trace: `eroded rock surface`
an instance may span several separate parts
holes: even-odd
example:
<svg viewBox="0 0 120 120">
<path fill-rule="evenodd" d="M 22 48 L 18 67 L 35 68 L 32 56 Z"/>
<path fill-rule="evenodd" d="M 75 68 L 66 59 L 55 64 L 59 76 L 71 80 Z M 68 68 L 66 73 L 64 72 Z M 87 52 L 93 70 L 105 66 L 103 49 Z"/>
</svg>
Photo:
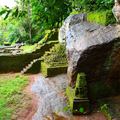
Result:
<svg viewBox="0 0 120 120">
<path fill-rule="evenodd" d="M 37 94 L 37 95 L 39 98 L 38 105 L 38 109 L 36 113 L 33 117 L 33 120 L 46 120 L 51 119 L 49 120 L 54 120 L 54 113 L 62 114 L 63 111 L 64 113 L 64 107 L 66 106 L 65 97 L 63 93 L 65 92 L 65 89 L 67 85 L 68 84 L 66 75 L 59 75 L 55 77 L 49 78 L 45 78 L 41 75 L 40 75 L 35 79 L 37 79 L 35 84 L 32 87 L 32 91 Z"/>
<path fill-rule="evenodd" d="M 63 25 L 60 29 L 59 36 L 59 41 L 66 44 L 67 53 L 68 61 L 68 73 L 67 73 L 72 86 L 74 86 L 74 84 L 76 80 L 76 76 L 78 72 L 82 72 L 86 73 L 87 77 L 89 92 L 89 96 L 92 98 L 106 97 L 108 95 L 116 94 L 120 91 L 119 87 L 120 83 L 120 74 L 119 76 L 120 70 L 120 41 L 120 25 L 106 26 L 102 26 L 95 24 L 94 24 L 87 22 L 86 17 L 84 14 L 81 14 L 77 15 L 69 16 L 66 20 Z"/>
</svg>

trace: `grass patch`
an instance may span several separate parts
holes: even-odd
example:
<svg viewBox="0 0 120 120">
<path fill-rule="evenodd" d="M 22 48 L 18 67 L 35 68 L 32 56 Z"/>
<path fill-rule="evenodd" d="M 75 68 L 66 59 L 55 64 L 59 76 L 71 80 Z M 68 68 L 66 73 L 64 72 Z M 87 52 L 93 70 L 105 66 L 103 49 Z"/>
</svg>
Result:
<svg viewBox="0 0 120 120">
<path fill-rule="evenodd" d="M 30 53 L 36 49 L 37 44 L 33 44 L 35 45 L 26 45 L 21 47 L 22 51 L 22 53 Z"/>
<path fill-rule="evenodd" d="M 19 98 L 23 97 L 24 97 L 24 96 L 21 91 L 22 91 L 24 87 L 28 84 L 28 78 L 25 76 L 15 75 L 17 74 L 13 75 L 8 74 L 6 75 L 0 75 L 0 120 L 11 120 L 12 115 L 16 109 L 18 109 L 19 104 L 21 104 L 20 100 L 22 100 Z"/>
</svg>

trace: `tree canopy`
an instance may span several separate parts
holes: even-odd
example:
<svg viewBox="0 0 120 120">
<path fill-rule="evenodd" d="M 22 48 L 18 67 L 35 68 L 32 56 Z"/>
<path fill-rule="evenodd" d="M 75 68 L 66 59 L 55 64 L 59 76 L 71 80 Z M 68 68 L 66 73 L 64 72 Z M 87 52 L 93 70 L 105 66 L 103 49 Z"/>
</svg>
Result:
<svg viewBox="0 0 120 120">
<path fill-rule="evenodd" d="M 0 15 L 2 15 L 1 19 L 0 20 L 0 44 L 3 44 L 4 40 L 5 41 L 12 43 L 19 42 L 23 42 L 27 43 L 32 44 L 41 40 L 45 33 L 45 30 L 50 30 L 55 28 L 59 28 L 62 24 L 62 23 L 71 12 L 73 8 L 74 9 L 81 11 L 88 11 L 102 10 L 111 9 L 113 5 L 114 1 L 115 0 L 18 0 L 17 3 L 16 7 L 12 8 L 12 9 L 6 6 L 2 8 L 0 8 Z"/>
</svg>

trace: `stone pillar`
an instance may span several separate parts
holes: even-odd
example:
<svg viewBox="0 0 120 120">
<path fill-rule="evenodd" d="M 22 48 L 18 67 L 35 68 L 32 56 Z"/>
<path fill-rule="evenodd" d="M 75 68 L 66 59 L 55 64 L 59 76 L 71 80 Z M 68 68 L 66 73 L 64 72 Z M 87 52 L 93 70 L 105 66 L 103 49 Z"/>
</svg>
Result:
<svg viewBox="0 0 120 120">
<path fill-rule="evenodd" d="M 115 17 L 117 22 L 120 23 L 120 0 L 115 0 L 115 3 L 113 8 L 112 11 L 114 15 L 114 17 Z"/>
<path fill-rule="evenodd" d="M 88 102 L 90 102 L 88 98 L 88 91 L 87 86 L 86 75 L 83 73 L 78 73 L 76 83 L 75 90 L 75 94 L 73 102 L 73 114 L 88 114 L 90 111 L 90 103 Z"/>
</svg>

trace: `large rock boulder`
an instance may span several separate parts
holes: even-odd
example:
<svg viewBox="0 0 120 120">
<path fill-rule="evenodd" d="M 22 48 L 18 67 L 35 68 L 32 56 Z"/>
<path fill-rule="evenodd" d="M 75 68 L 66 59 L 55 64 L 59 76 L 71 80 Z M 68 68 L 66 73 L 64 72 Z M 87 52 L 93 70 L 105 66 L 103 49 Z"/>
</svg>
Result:
<svg viewBox="0 0 120 120">
<path fill-rule="evenodd" d="M 120 92 L 119 86 L 120 84 L 120 33 L 120 25 L 106 26 L 102 26 L 95 24 L 94 24 L 87 22 L 85 14 L 79 14 L 77 15 L 73 15 L 68 17 L 65 21 L 63 25 L 60 29 L 59 36 L 59 41 L 66 44 L 66 48 L 68 60 L 68 71 L 67 73 L 72 87 L 73 86 L 74 87 L 76 80 L 77 73 L 82 72 L 86 73 L 88 83 L 89 95 L 96 98 L 107 96 L 110 91 L 110 94 L 116 94 Z"/>
</svg>

